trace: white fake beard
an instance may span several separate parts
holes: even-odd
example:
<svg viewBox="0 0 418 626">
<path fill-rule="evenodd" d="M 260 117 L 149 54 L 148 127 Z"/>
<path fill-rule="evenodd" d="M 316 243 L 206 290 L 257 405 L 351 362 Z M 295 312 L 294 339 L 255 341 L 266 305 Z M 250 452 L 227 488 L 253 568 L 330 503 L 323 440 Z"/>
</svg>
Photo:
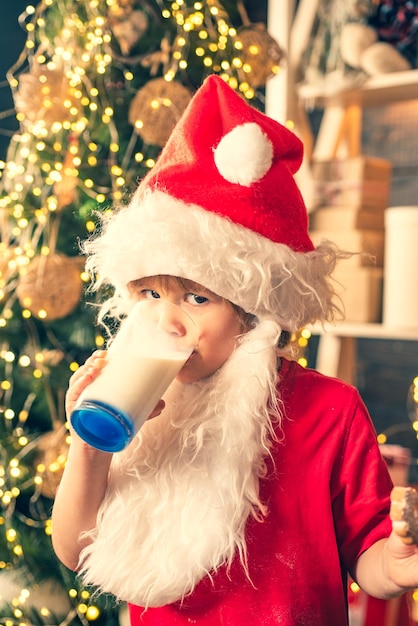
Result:
<svg viewBox="0 0 418 626">
<path fill-rule="evenodd" d="M 201 579 L 224 564 L 230 564 L 236 552 L 246 570 L 245 526 L 249 515 L 260 518 L 267 512 L 259 497 L 259 478 L 265 474 L 265 460 L 272 437 L 272 415 L 278 418 L 280 413 L 276 399 L 277 368 L 275 347 L 280 329 L 272 322 L 266 320 L 242 337 L 241 343 L 221 369 L 209 378 L 197 383 L 183 385 L 175 381 L 165 396 L 166 407 L 161 415 L 145 423 L 138 438 L 112 460 L 108 492 L 99 514 L 97 527 L 93 533 L 93 543 L 84 550 L 81 557 L 81 574 L 85 583 L 94 585 L 100 591 L 114 594 L 117 599 L 146 607 L 160 606 L 180 600 L 190 593 Z"/>
</svg>

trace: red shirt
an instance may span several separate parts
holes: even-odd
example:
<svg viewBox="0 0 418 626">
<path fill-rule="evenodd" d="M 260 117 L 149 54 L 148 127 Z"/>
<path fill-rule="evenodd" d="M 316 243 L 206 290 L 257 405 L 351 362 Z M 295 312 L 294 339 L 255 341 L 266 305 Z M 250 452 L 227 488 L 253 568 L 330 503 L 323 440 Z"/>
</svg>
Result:
<svg viewBox="0 0 418 626">
<path fill-rule="evenodd" d="M 377 446 L 374 427 L 358 392 L 348 385 L 299 366 L 294 362 L 283 361 L 279 389 L 285 407 L 285 417 L 283 422 L 284 440 L 273 446 L 273 462 L 269 461 L 269 475 L 260 484 L 261 498 L 269 507 L 268 517 L 261 523 L 251 519 L 247 524 L 248 563 L 251 582 L 247 578 L 238 557 L 233 563 L 229 573 L 224 566 L 213 575 L 202 580 L 183 602 L 146 610 L 135 606 L 129 606 L 133 626 L 184 626 L 194 624 L 205 626 L 342 626 L 347 624 L 346 576 L 362 552 L 377 540 L 390 535 L 391 525 L 388 515 L 391 481 Z"/>
</svg>

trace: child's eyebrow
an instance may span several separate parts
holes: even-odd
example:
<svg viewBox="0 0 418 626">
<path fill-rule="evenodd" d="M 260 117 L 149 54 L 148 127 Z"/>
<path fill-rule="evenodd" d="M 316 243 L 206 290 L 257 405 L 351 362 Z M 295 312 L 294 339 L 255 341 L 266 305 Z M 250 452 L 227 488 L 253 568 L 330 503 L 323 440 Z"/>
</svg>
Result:
<svg viewBox="0 0 418 626">
<path fill-rule="evenodd" d="M 189 281 L 184 285 L 188 290 L 189 291 L 193 291 L 191 292 L 214 298 L 220 298 L 220 296 L 219 296 L 207 288 L 197 283 L 191 282 L 193 281 Z"/>
<path fill-rule="evenodd" d="M 132 291 L 133 290 L 137 291 L 148 288 L 155 287 L 155 283 L 153 283 L 152 279 L 143 278 L 143 279 L 134 280 L 129 282 L 128 285 L 128 289 Z"/>
<path fill-rule="evenodd" d="M 207 288 L 197 283 L 189 282 L 188 283 L 184 285 L 186 289 L 195 291 L 204 294 L 212 294 L 212 292 Z"/>
</svg>

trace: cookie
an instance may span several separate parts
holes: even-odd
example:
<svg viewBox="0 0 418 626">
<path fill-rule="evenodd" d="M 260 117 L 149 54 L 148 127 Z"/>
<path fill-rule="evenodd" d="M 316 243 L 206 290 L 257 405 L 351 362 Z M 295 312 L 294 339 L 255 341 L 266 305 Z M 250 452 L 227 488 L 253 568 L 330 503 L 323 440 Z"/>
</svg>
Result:
<svg viewBox="0 0 418 626">
<path fill-rule="evenodd" d="M 391 496 L 391 502 L 390 515 L 394 532 L 399 535 L 402 540 L 405 544 L 418 544 L 418 493 L 413 487 L 401 487 L 397 486 L 392 489 Z"/>
</svg>

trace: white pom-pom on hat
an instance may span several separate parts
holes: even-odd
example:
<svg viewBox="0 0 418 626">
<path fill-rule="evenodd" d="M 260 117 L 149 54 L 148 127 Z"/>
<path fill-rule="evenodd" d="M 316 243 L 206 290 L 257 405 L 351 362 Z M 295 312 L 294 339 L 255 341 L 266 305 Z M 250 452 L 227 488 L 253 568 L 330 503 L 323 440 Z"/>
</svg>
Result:
<svg viewBox="0 0 418 626">
<path fill-rule="evenodd" d="M 251 122 L 239 125 L 225 135 L 214 150 L 214 158 L 217 169 L 223 178 L 230 182 L 248 187 L 255 182 L 259 181 L 269 170 L 272 164 L 274 151 L 273 144 L 258 124 Z"/>
</svg>

